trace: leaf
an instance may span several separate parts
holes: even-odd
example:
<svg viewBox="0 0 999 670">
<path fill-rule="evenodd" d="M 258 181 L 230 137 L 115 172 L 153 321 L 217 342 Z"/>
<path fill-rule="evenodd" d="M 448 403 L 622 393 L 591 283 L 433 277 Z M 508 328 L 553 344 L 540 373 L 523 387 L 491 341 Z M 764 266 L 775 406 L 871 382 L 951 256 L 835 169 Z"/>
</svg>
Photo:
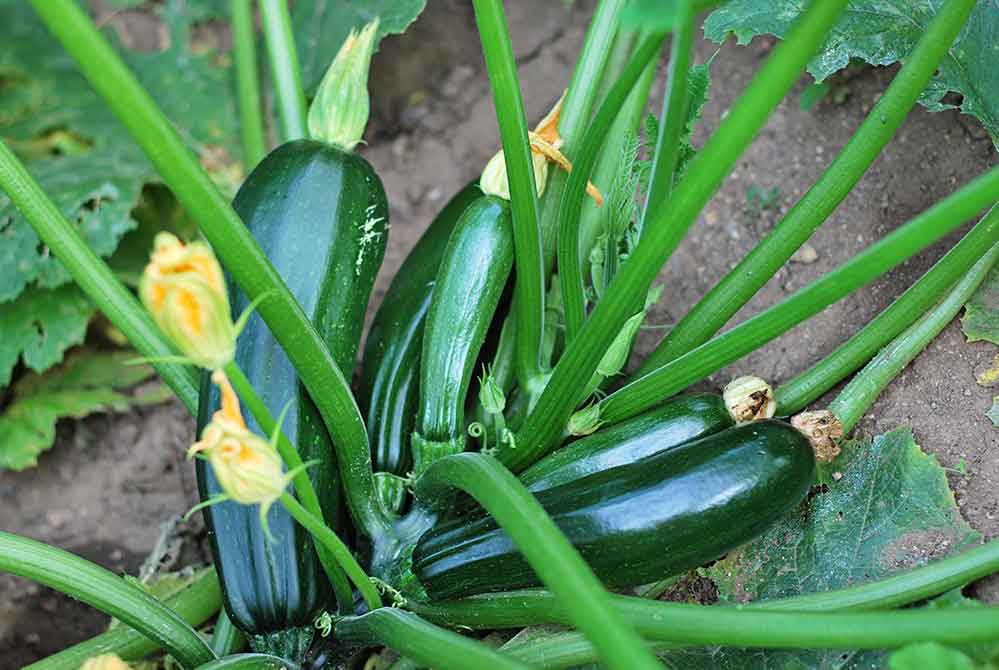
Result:
<svg viewBox="0 0 999 670">
<path fill-rule="evenodd" d="M 831 88 L 827 82 L 814 82 L 805 89 L 800 96 L 799 105 L 801 111 L 807 111 L 811 109 L 819 102 L 828 95 Z"/>
<path fill-rule="evenodd" d="M 80 418 L 99 411 L 122 411 L 133 405 L 161 402 L 170 396 L 161 385 L 136 397 L 119 392 L 149 378 L 154 372 L 149 366 L 129 366 L 124 363 L 137 355 L 132 351 L 96 352 L 81 350 L 69 356 L 64 364 L 43 374 L 29 374 L 18 381 L 11 389 L 12 399 L 0 419 L 0 469 L 22 470 L 37 464 L 37 455 L 53 446 L 57 421 L 62 418 Z"/>
<path fill-rule="evenodd" d="M 994 426 L 999 427 L 999 396 L 993 397 L 993 404 L 991 408 L 985 412 L 986 415 L 992 422 Z"/>
<path fill-rule="evenodd" d="M 684 130 L 680 138 L 680 147 L 674 179 L 675 184 L 681 179 L 689 162 L 695 157 L 696 151 L 691 143 L 693 131 L 697 123 L 701 119 L 703 108 L 709 98 L 710 80 L 710 67 L 717 52 L 705 63 L 696 65 L 691 67 L 688 77 L 688 104 L 687 115 Z"/>
<path fill-rule="evenodd" d="M 308 92 L 314 91 L 352 27 L 360 28 L 376 17 L 380 19 L 378 39 L 390 34 L 401 34 L 418 17 L 425 7 L 426 0 L 297 0 L 292 13 L 292 21 L 302 73 L 302 79 Z"/>
<path fill-rule="evenodd" d="M 936 458 L 921 451 L 908 429 L 899 429 L 870 440 L 849 441 L 843 444 L 843 455 L 823 473 L 824 485 L 814 490 L 812 497 L 755 541 L 733 552 L 706 571 L 717 585 L 721 602 L 736 602 L 771 599 L 852 586 L 874 581 L 899 571 L 906 570 L 980 542 L 980 536 L 960 516 L 944 472 Z M 712 649 L 670 653 L 669 660 L 678 668 L 858 668 L 884 667 L 882 652 Z"/>
<path fill-rule="evenodd" d="M 960 651 L 946 647 L 937 643 L 929 642 L 909 645 L 891 654 L 889 666 L 890 670 L 924 670 L 929 667 L 938 670 L 973 670 L 977 667 L 969 657 Z"/>
<path fill-rule="evenodd" d="M 965 313 L 961 320 L 962 329 L 969 342 L 985 340 L 995 344 L 999 344 L 999 268 L 993 268 L 965 306 Z"/>
<path fill-rule="evenodd" d="M 905 59 L 945 0 L 914 2 L 910 0 L 852 0 L 818 54 L 808 65 L 808 70 L 819 82 L 848 64 L 851 58 L 861 59 L 873 65 L 888 65 Z M 954 107 L 941 101 L 947 92 L 963 95 L 960 110 L 979 119 L 999 149 L 999 68 L 994 67 L 999 54 L 999 13 L 994 0 L 978 0 L 968 21 L 957 37 L 919 101 L 930 110 L 937 111 Z M 712 13 L 704 24 L 705 37 L 721 43 L 729 33 L 734 33 L 739 44 L 748 43 L 755 35 L 768 34 L 784 37 L 792 23 L 807 4 L 801 0 L 730 0 Z"/>
</svg>

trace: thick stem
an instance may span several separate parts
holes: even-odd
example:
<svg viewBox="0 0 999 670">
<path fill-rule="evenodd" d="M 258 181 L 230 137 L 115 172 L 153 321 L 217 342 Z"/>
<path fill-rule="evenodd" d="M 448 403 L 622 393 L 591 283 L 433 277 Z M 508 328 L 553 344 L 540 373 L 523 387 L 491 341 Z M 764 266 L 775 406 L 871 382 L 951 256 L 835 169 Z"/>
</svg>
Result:
<svg viewBox="0 0 999 670">
<path fill-rule="evenodd" d="M 286 0 L 260 0 L 260 12 L 277 104 L 281 139 L 285 142 L 306 137 L 307 106 L 288 8 Z"/>
<path fill-rule="evenodd" d="M 94 253 L 83 239 L 75 226 L 68 222 L 58 209 L 5 144 L 0 141 L 0 186 L 45 244 L 71 274 L 77 283 L 98 307 L 142 355 L 151 359 L 175 356 L 175 351 L 131 292 L 121 284 L 107 264 Z M 178 364 L 154 361 L 153 365 L 159 375 L 192 414 L 197 413 L 198 399 L 198 381 L 193 369 Z"/>
<path fill-rule="evenodd" d="M 585 291 L 580 261 L 579 224 L 587 183 L 609 129 L 620 112 L 631 91 L 654 57 L 659 53 L 664 39 L 662 35 L 647 37 L 622 73 L 602 104 L 580 145 L 559 207 L 558 256 L 558 274 L 561 285 L 567 344 L 574 340 L 585 319 Z"/>
<path fill-rule="evenodd" d="M 537 404 L 517 436 L 517 449 L 502 450 L 499 457 L 513 470 L 522 469 L 554 447 L 579 399 L 579 390 L 583 389 L 626 319 L 634 313 L 634 306 L 641 303 L 650 285 L 701 210 L 771 113 L 800 75 L 801 70 L 818 48 L 846 5 L 846 0 L 824 0 L 812 3 L 792 28 L 788 38 L 778 46 L 688 169 L 688 177 L 679 184 L 655 221 L 650 221 L 644 235 L 626 264 L 610 285 L 603 299 L 598 303 L 578 336 L 567 348 Z"/>
<path fill-rule="evenodd" d="M 213 650 L 219 657 L 225 657 L 242 650 L 246 644 L 246 639 L 242 632 L 232 622 L 223 608 L 220 612 L 214 626 L 210 643 Z"/>
<path fill-rule="evenodd" d="M 517 70 L 501 0 L 472 0 L 494 101 L 507 171 L 510 192 L 514 234 L 516 284 L 513 304 L 517 320 L 516 339 L 516 356 L 518 376 L 522 385 L 526 386 L 540 373 L 540 352 L 543 334 L 544 296 L 545 281 L 542 266 L 542 247 L 538 199 L 529 143 L 527 123 L 517 75 Z"/>
<path fill-rule="evenodd" d="M 990 247 L 988 240 L 966 236 L 887 308 L 837 349 L 807 370 L 780 386 L 776 392 L 779 415 L 785 416 L 799 412 L 869 360 L 884 346 L 927 311 L 960 277 L 965 275 Z M 988 225 L 986 219 L 999 219 L 999 208 L 995 207 L 976 225 L 980 227 Z M 972 246 L 976 238 L 979 242 Z"/>
<path fill-rule="evenodd" d="M 256 50 L 254 36 L 253 8 L 252 0 L 231 0 L 231 22 L 233 38 L 233 48 L 236 74 L 244 164 L 247 173 L 253 169 L 267 153 L 262 113 Z"/>
<path fill-rule="evenodd" d="M 0 531 L 0 570 L 31 580 L 66 594 L 115 618 L 145 635 L 167 650 L 185 668 L 195 668 L 216 658 L 211 648 L 182 617 L 139 587 L 92 563 L 60 549 L 26 538 Z"/>
<path fill-rule="evenodd" d="M 775 228 L 703 298 L 694 306 L 643 363 L 637 374 L 642 375 L 688 352 L 707 341 L 759 291 L 848 195 L 904 120 L 947 52 L 974 5 L 974 0 L 949 0 L 941 9 L 893 81 L 849 142 L 817 181 Z"/>
<path fill-rule="evenodd" d="M 673 361 L 626 385 L 598 403 L 600 418 L 609 424 L 631 417 L 760 347 L 940 239 L 999 198 L 999 168 L 996 168 L 935 205 L 850 260 L 781 302 Z M 974 228 L 968 235 L 968 246 L 990 245 L 999 239 L 999 222 L 988 222 L 987 226 Z"/>
<path fill-rule="evenodd" d="M 999 243 L 990 249 L 953 288 L 940 304 L 882 349 L 851 381 L 827 408 L 842 422 L 844 434 L 849 434 L 884 389 L 955 317 L 971 297 L 999 258 Z M 999 216 L 990 215 L 987 219 L 993 219 L 999 228 Z"/>
<path fill-rule="evenodd" d="M 361 531 L 371 536 L 383 532 L 386 526 L 374 497 L 372 470 L 365 426 L 348 384 L 322 339 L 265 254 L 193 156 L 171 124 L 87 17 L 72 0 L 32 0 L 32 7 L 80 67 L 81 71 L 143 150 L 187 212 L 193 218 L 235 280 L 251 301 L 267 295 L 257 310 L 287 354 L 313 398 L 332 437 L 349 508 Z M 81 275 L 88 271 L 84 264 Z"/>
<path fill-rule="evenodd" d="M 246 653 L 228 656 L 205 664 L 199 667 L 198 670 L 287 670 L 288 662 L 281 657 L 260 653 Z"/>
<path fill-rule="evenodd" d="M 466 670 L 470 668 L 487 668 L 501 670 L 526 670 L 530 667 L 509 657 L 500 654 L 483 644 L 448 630 L 429 623 L 411 613 L 392 608 L 384 608 L 361 616 L 342 619 L 336 624 L 335 634 L 338 639 L 374 645 L 385 645 L 424 666 L 447 670 Z"/>
<path fill-rule="evenodd" d="M 422 501 L 441 502 L 452 489 L 460 489 L 474 497 L 509 535 L 543 583 L 548 586 L 571 615 L 571 623 L 582 631 L 598 648 L 602 662 L 611 669 L 631 669 L 660 667 L 631 627 L 624 624 L 610 609 L 610 595 L 531 493 L 506 469 L 492 458 L 481 454 L 465 453 L 440 460 L 417 481 L 416 494 Z"/>
</svg>

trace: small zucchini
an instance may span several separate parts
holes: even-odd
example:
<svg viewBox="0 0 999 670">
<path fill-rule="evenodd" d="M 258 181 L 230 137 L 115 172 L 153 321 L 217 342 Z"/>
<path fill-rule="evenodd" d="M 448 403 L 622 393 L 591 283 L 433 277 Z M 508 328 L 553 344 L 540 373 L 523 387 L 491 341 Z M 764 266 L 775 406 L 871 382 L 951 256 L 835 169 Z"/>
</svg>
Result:
<svg viewBox="0 0 999 670">
<path fill-rule="evenodd" d="M 767 420 L 736 426 L 641 460 L 587 476 L 537 494 L 538 500 L 600 578 L 610 587 L 634 586 L 678 574 L 714 559 L 756 536 L 803 499 L 815 475 L 815 459 L 807 438 L 789 425 Z M 475 516 L 439 523 L 421 536 L 413 552 L 413 572 L 431 599 L 446 599 L 540 585 L 535 575 L 507 534 L 489 517 Z"/>
<path fill-rule="evenodd" d="M 387 201 L 380 180 L 365 159 L 313 140 L 298 140 L 278 147 L 252 171 L 236 196 L 233 206 L 324 338 L 339 366 L 348 374 L 353 367 L 367 303 L 384 252 L 387 233 Z M 312 637 L 314 615 L 333 606 L 331 590 L 316 556 L 311 537 L 277 504 L 270 509 L 268 520 L 274 543 L 267 540 L 255 509 L 227 501 L 204 510 L 215 562 L 220 575 L 226 610 L 233 622 L 248 635 L 255 649 L 278 654 L 292 661 Z M 275 417 L 290 403 L 282 429 L 296 446 L 304 461 L 320 461 L 308 470 L 329 525 L 337 529 L 341 504 L 335 456 L 325 426 L 286 355 L 258 315 L 252 315 L 237 342 L 236 361 Z M 204 501 L 220 491 L 210 467 L 199 459 L 197 469 L 200 494 Z M 218 405 L 218 393 L 202 393 L 198 432 Z M 234 286 L 230 287 L 235 315 L 244 309 L 249 301 Z M 247 417 L 251 429 L 260 429 Z"/>
<path fill-rule="evenodd" d="M 519 477 L 529 490 L 537 492 L 556 487 L 592 474 L 652 456 L 732 426 L 733 421 L 721 396 L 705 393 L 677 397 L 656 408 L 630 420 L 602 430 L 564 446 L 521 473 Z"/>
</svg>

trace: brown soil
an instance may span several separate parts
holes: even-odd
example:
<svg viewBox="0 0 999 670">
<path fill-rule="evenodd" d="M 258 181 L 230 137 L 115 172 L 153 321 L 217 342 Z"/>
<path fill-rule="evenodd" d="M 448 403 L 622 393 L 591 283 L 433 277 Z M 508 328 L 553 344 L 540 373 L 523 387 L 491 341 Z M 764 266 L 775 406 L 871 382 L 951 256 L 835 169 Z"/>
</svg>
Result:
<svg viewBox="0 0 999 670">
<path fill-rule="evenodd" d="M 383 178 L 392 206 L 391 240 L 372 306 L 376 307 L 395 269 L 446 199 L 476 175 L 498 144 L 496 125 L 469 2 L 435 0 L 407 35 L 384 41 L 373 72 L 374 110 L 368 146 L 362 151 Z M 186 511 L 194 499 L 193 472 L 182 456 L 193 435 L 192 422 L 177 404 L 62 426 L 57 446 L 42 457 L 38 468 L 22 473 L 0 473 L 0 528 L 53 543 L 118 571 L 135 571 L 159 537 L 159 525 Z M 826 100 L 807 113 L 799 109 L 798 96 L 808 79 L 782 104 L 661 275 L 666 291 L 651 321 L 673 323 L 775 223 L 817 177 L 848 138 L 894 75 L 892 68 L 860 70 L 840 80 L 849 96 L 839 104 Z M 810 242 L 818 257 L 811 263 L 789 263 L 738 316 L 736 322 L 789 295 L 996 163 L 994 148 L 976 121 L 953 112 L 931 114 L 917 108 L 857 188 Z M 887 390 L 858 428 L 862 435 L 910 425 L 924 449 L 937 455 L 946 468 L 967 462 L 967 475 L 950 475 L 958 502 L 967 520 L 988 538 L 999 536 L 999 460 L 994 456 L 999 434 L 984 415 L 993 393 L 975 384 L 975 372 L 993 359 L 996 346 L 966 343 L 954 323 Z M 737 374 L 753 372 L 778 384 L 828 353 L 920 275 L 946 247 L 941 244 L 710 380 L 717 387 Z M 578 1 L 571 11 L 556 3 L 511 0 L 507 4 L 529 117 L 537 120 L 564 90 L 593 2 Z M 104 618 L 63 597 L 20 580 L 0 575 L 0 669 L 17 667 L 100 631 Z M 711 99 L 695 137 L 702 142 L 757 68 L 773 43 L 761 38 L 745 49 L 726 44 L 713 63 Z M 777 210 L 748 211 L 747 188 L 780 189 Z M 642 333 L 639 352 L 648 352 L 657 338 L 656 330 Z M 994 601 L 999 584 L 986 582 L 977 592 Z M 703 42 L 696 49 L 703 62 L 717 47 Z M 651 99 L 661 96 L 662 76 Z"/>
</svg>

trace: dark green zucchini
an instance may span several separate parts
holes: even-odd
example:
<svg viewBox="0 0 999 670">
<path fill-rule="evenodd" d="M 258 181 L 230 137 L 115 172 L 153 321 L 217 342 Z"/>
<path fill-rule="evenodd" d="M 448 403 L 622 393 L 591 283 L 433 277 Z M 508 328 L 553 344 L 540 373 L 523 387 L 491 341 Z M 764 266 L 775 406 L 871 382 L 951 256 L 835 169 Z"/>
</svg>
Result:
<svg viewBox="0 0 999 670">
<path fill-rule="evenodd" d="M 278 147 L 253 170 L 237 194 L 233 206 L 329 345 L 337 363 L 348 376 L 352 370 L 370 291 L 383 256 L 387 233 L 387 202 L 380 180 L 365 160 L 316 141 L 300 140 Z M 310 535 L 293 521 L 279 504 L 272 507 L 267 518 L 274 542 L 267 541 L 255 508 L 226 501 L 204 510 L 227 611 L 234 624 L 248 634 L 255 649 L 292 657 L 312 634 L 313 617 L 321 610 L 333 607 L 331 590 L 317 558 Z M 330 440 L 319 414 L 298 379 L 293 366 L 260 317 L 253 314 L 237 341 L 236 361 L 275 417 L 291 401 L 282 429 L 306 461 L 319 460 L 309 471 L 329 526 L 337 529 L 340 504 L 339 481 Z M 208 463 L 198 460 L 197 472 L 201 498 L 208 499 L 220 490 Z M 218 393 L 202 394 L 198 431 L 217 406 Z M 248 303 L 246 296 L 230 285 L 234 314 L 240 313 Z M 248 426 L 259 433 L 259 427 L 247 416 Z"/>
<path fill-rule="evenodd" d="M 462 451 L 465 445 L 464 409 L 469 386 L 477 358 L 505 287 L 513 262 L 513 242 L 509 204 L 500 198 L 482 195 L 463 211 L 450 238 L 441 263 L 427 316 L 421 353 L 419 403 L 416 431 L 411 435 L 415 474 L 419 475 L 437 458 Z"/>
<path fill-rule="evenodd" d="M 600 578 L 610 587 L 633 586 L 678 574 L 714 559 L 756 536 L 804 498 L 815 475 L 815 459 L 807 438 L 785 423 L 769 420 L 737 426 L 633 463 L 590 475 L 538 494 L 538 500 Z M 413 572 L 432 599 L 444 599 L 540 585 L 534 573 L 505 532 L 490 518 L 479 516 L 440 523 L 420 537 L 413 554 Z"/>
<path fill-rule="evenodd" d="M 483 195 L 477 185 L 471 184 L 455 195 L 440 212 L 410 252 L 394 277 L 375 316 L 365 344 L 358 394 L 365 415 L 375 472 L 404 476 L 412 464 L 409 449 L 410 436 L 415 427 L 415 417 L 419 394 L 418 374 L 425 320 L 436 278 L 446 246 L 458 220 L 468 205 Z"/>
<path fill-rule="evenodd" d="M 629 463 L 666 451 L 689 441 L 710 435 L 733 425 L 733 421 L 721 396 L 704 393 L 677 397 L 658 407 L 628 421 L 610 427 L 566 445 L 535 464 L 519 475 L 520 480 L 533 492 L 543 491 L 598 472 Z"/>
</svg>

